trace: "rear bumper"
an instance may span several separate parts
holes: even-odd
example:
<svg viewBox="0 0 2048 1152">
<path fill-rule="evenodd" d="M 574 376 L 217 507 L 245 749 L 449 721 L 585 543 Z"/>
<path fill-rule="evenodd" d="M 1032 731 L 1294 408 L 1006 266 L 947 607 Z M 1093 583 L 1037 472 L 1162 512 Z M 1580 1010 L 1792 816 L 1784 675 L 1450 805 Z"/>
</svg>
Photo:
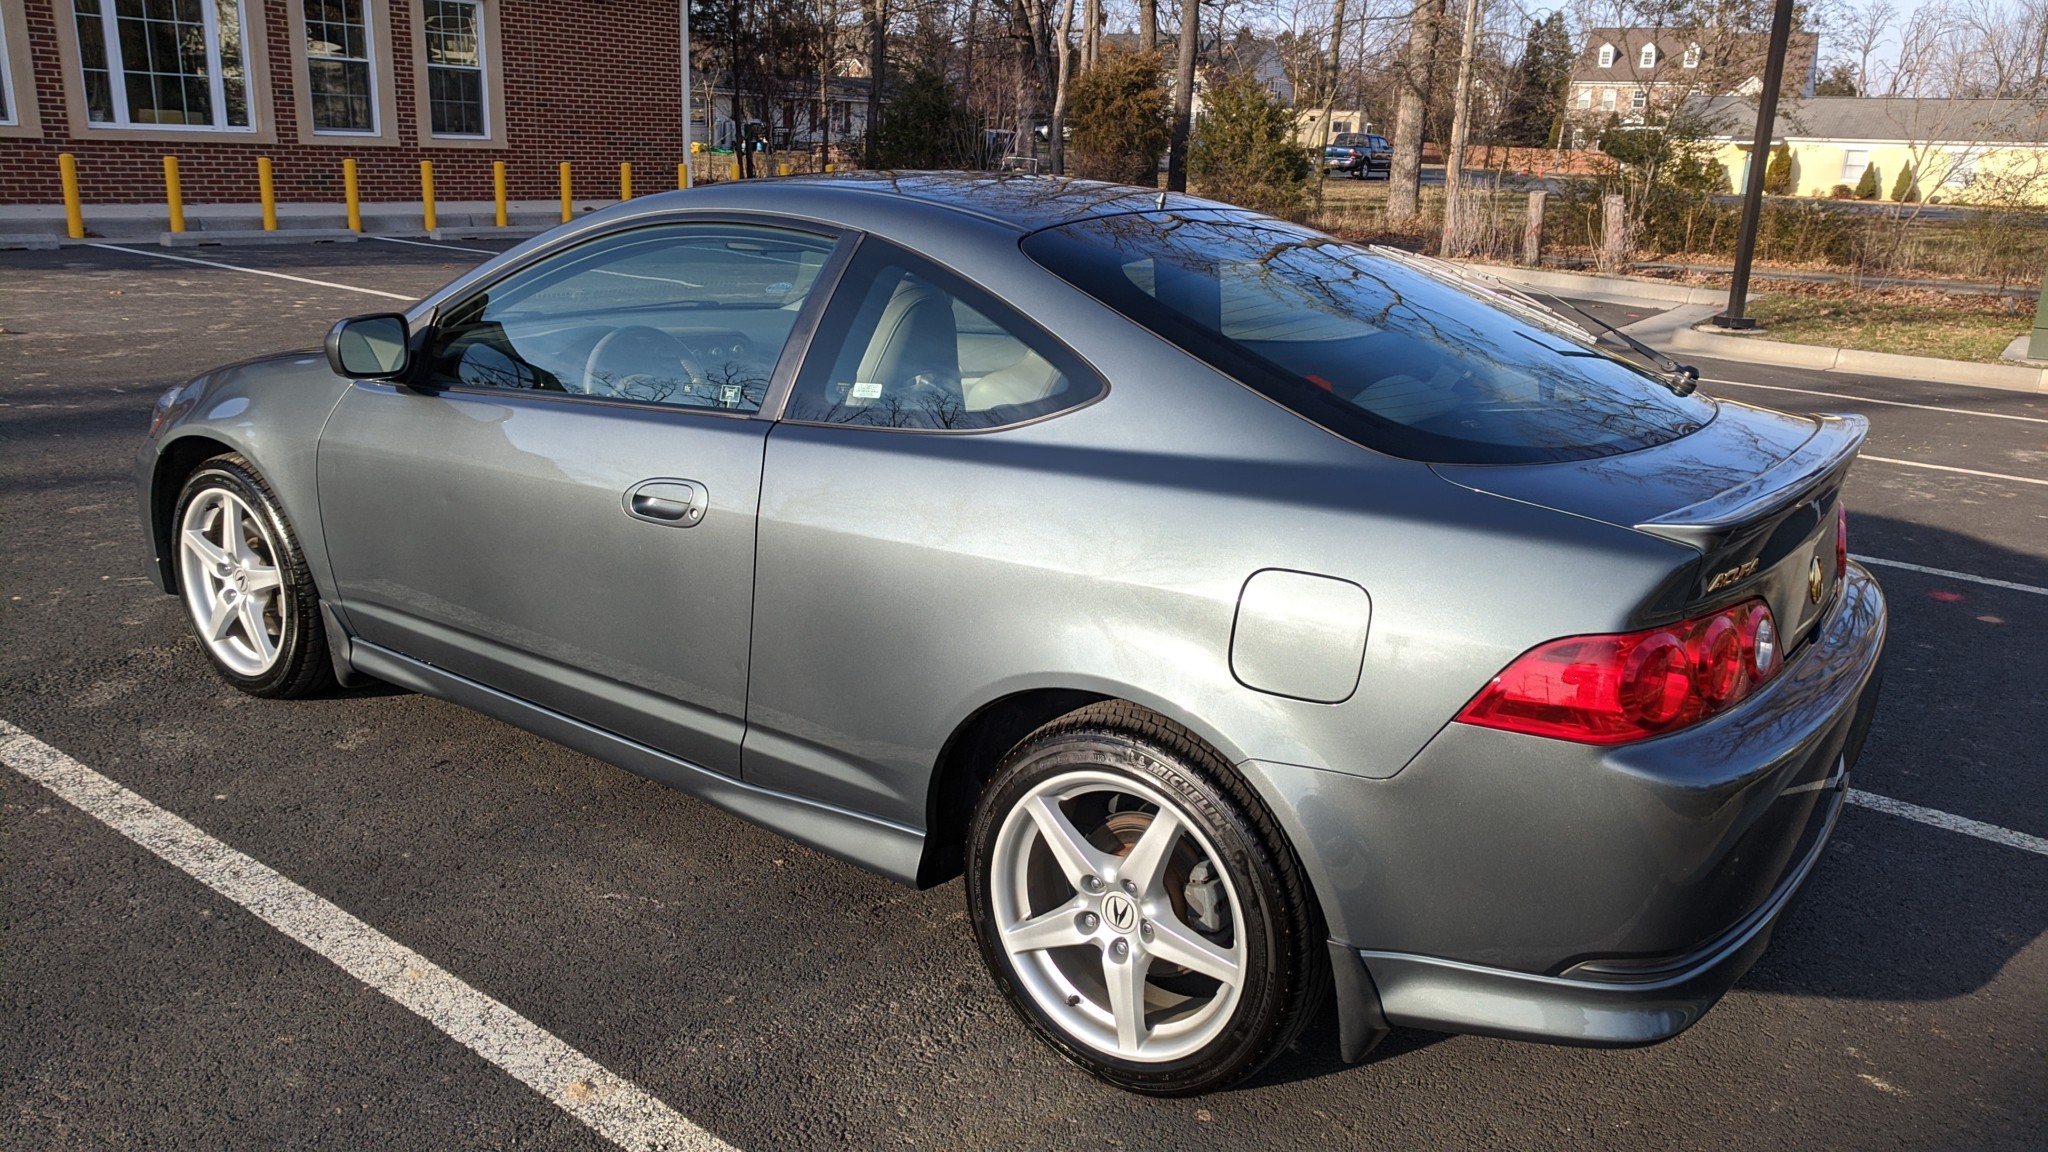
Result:
<svg viewBox="0 0 2048 1152">
<path fill-rule="evenodd" d="M 1333 961 L 1353 969 L 1338 998 L 1352 1035 L 1390 1024 L 1590 1045 L 1627 1046 L 1665 1040 L 1694 1022 L 1752 965 L 1824 850 L 1877 705 L 1887 621 L 1883 595 L 1869 574 L 1852 565 L 1836 605 L 1775 681 L 1739 708 L 1684 732 L 1619 748 L 1601 749 L 1451 724 L 1396 776 L 1384 780 L 1250 761 L 1308 868 L 1330 924 Z"/>
<path fill-rule="evenodd" d="M 1641 1046 L 1669 1039 L 1695 1023 L 1764 953 L 1781 914 L 1791 905 L 1820 855 L 1846 797 L 1846 773 L 1839 773 L 1825 804 L 1825 823 L 1810 850 L 1767 903 L 1713 944 L 1629 980 L 1545 976 L 1414 955 L 1366 951 L 1357 953 L 1379 997 L 1378 1010 L 1388 1024 L 1586 1046 L 1613 1047 Z"/>
</svg>

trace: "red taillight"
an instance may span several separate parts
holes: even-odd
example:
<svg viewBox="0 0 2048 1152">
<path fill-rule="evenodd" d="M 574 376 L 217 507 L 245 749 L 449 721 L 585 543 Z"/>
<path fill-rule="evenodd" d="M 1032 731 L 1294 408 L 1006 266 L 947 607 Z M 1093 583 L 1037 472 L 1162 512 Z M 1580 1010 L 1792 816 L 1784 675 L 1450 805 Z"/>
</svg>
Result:
<svg viewBox="0 0 2048 1152">
<path fill-rule="evenodd" d="M 1835 551 L 1836 564 L 1835 575 L 1838 580 L 1845 578 L 1848 558 L 1846 502 L 1838 499 L 1837 537 Z"/>
<path fill-rule="evenodd" d="M 1464 707 L 1457 721 L 1532 735 L 1603 745 L 1619 744 L 1672 732 L 1734 706 L 1777 672 L 1782 663 L 1773 615 L 1763 600 L 1754 600 L 1693 620 L 1633 633 L 1570 637 L 1542 644 L 1517 658 Z"/>
</svg>

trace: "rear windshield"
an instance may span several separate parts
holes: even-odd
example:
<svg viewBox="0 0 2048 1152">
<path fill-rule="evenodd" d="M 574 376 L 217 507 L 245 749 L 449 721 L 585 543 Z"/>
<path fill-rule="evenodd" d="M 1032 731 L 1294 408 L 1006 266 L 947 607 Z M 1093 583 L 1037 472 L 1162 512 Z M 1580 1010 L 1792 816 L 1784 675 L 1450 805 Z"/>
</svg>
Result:
<svg viewBox="0 0 2048 1152">
<path fill-rule="evenodd" d="M 1429 462 L 1499 464 L 1585 459 L 1637 450 L 1687 435 L 1713 418 L 1710 401 L 1675 395 L 1658 377 L 1557 330 L 1532 324 L 1419 270 L 1297 226 L 1248 213 L 1165 212 L 1100 217 L 1034 233 L 1023 242 L 1028 255 L 1057 275 L 1187 352 L 1338 435 L 1387 454 Z"/>
</svg>

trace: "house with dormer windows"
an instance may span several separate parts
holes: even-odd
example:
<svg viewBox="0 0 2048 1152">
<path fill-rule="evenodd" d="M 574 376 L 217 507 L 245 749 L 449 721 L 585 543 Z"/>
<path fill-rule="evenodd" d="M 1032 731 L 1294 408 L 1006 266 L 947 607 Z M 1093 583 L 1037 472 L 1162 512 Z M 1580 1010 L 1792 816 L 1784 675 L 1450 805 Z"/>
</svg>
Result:
<svg viewBox="0 0 2048 1152">
<path fill-rule="evenodd" d="M 1567 89 L 1566 143 L 1574 148 L 1592 147 L 1611 118 L 1625 124 L 1653 122 L 1691 98 L 1759 94 L 1768 54 L 1769 36 L 1757 33 L 1640 27 L 1592 29 L 1582 46 Z M 1810 32 L 1794 32 L 1789 41 L 1781 97 L 1810 96 L 1818 77 L 1818 36 Z"/>
</svg>

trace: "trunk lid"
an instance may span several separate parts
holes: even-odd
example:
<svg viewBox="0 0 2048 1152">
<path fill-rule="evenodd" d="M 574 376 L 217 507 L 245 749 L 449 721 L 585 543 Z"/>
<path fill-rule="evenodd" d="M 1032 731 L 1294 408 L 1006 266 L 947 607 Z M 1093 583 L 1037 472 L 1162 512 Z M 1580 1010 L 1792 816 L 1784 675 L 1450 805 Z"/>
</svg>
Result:
<svg viewBox="0 0 2048 1152">
<path fill-rule="evenodd" d="M 1644 613 L 1651 615 L 1689 615 L 1761 595 L 1769 603 L 1791 650 L 1816 624 L 1841 582 L 1835 556 L 1839 489 L 1867 434 L 1867 421 L 1858 415 L 1799 417 L 1717 399 L 1715 418 L 1693 433 L 1647 449 L 1582 461 L 1505 465 L 1433 465 L 1439 477 L 1472 490 L 1593 519 L 1668 539 L 1694 550 L 1699 556 Z M 1815 564 L 1819 572 L 1819 595 L 1814 595 Z"/>
</svg>

